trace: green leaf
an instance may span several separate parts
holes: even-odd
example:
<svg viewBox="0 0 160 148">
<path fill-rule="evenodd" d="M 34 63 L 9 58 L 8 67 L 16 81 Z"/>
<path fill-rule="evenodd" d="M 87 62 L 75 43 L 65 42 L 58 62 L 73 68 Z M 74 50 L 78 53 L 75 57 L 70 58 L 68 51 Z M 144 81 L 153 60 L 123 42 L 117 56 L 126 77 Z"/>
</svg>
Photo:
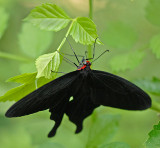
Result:
<svg viewBox="0 0 160 148">
<path fill-rule="evenodd" d="M 135 43 L 136 43 L 137 39 L 137 34 L 133 28 L 127 24 L 125 24 L 121 22 L 112 22 L 107 25 L 107 29 L 108 30 L 104 31 L 104 37 L 103 37 L 107 45 L 108 46 L 113 48 L 117 48 L 125 50 L 130 50 L 131 46 L 132 48 Z"/>
<path fill-rule="evenodd" d="M 116 115 L 112 115 L 104 114 L 106 115 L 101 115 L 95 118 L 95 121 L 94 121 L 92 126 L 90 128 L 90 132 L 88 138 L 88 140 L 86 148 L 91 148 L 96 147 L 112 139 L 116 132 L 118 128 L 118 122 L 120 118 L 120 117 Z"/>
<path fill-rule="evenodd" d="M 149 137 L 145 144 L 146 144 L 146 148 L 159 148 L 160 146 L 160 123 L 159 121 L 158 125 L 154 125 L 153 129 L 152 130 L 148 135 L 149 135 Z"/>
<path fill-rule="evenodd" d="M 154 24 L 155 25 L 160 26 L 160 18 L 159 20 L 160 12 L 160 5 L 159 0 L 149 0 L 148 4 L 146 8 L 146 17 L 150 23 Z"/>
<path fill-rule="evenodd" d="M 0 38 L 1 38 L 6 28 L 7 28 L 9 16 L 5 11 L 5 9 L 0 7 Z"/>
<path fill-rule="evenodd" d="M 48 49 L 52 42 L 52 39 L 53 37 L 51 32 L 44 31 L 39 29 L 39 28 L 36 27 L 31 24 L 27 23 L 24 23 L 22 26 L 22 30 L 20 34 L 19 35 L 19 44 L 23 53 L 24 53 L 28 56 L 35 58 L 41 55 L 42 54 Z"/>
<path fill-rule="evenodd" d="M 151 39 L 150 44 L 150 48 L 151 48 L 153 53 L 155 54 L 157 58 L 160 58 L 160 34 L 159 34 L 155 36 Z"/>
<path fill-rule="evenodd" d="M 98 147 L 101 148 L 131 148 L 128 144 L 120 142 L 114 142 L 109 144 L 108 144 Z"/>
<path fill-rule="evenodd" d="M 33 9 L 29 15 L 25 20 L 26 20 L 37 26 L 41 29 L 49 31 L 58 31 L 66 27 L 67 26 L 71 19 L 63 10 L 54 4 L 46 3 Z"/>
<path fill-rule="evenodd" d="M 80 17 L 76 18 L 74 21 L 73 19 L 73 24 L 70 32 L 70 36 L 71 34 L 73 38 L 76 42 L 79 42 L 83 44 L 88 44 L 86 45 L 92 44 L 96 41 L 95 40 L 98 36 L 96 28 L 96 26 L 92 20 L 86 17 Z M 97 43 L 101 44 L 102 43 L 98 40 L 97 39 Z"/>
<path fill-rule="evenodd" d="M 156 95 L 160 95 L 160 79 L 159 79 L 155 77 L 153 77 L 152 80 L 144 79 L 135 80 L 134 83 L 139 86 L 139 87 L 144 89 L 146 91 Z"/>
<path fill-rule="evenodd" d="M 46 77 L 44 78 L 51 78 L 52 76 L 53 71 L 57 72 L 59 68 L 60 64 L 60 55 L 56 50 L 56 52 L 48 54 L 45 54 L 41 56 L 36 60 L 36 64 L 37 70 L 38 71 L 37 78 L 44 76 Z M 54 73 L 54 76 L 56 76 L 56 73 Z"/>
<path fill-rule="evenodd" d="M 21 99 L 25 96 L 30 93 L 36 89 L 36 77 L 37 73 L 27 73 L 29 74 L 24 74 L 17 76 L 14 77 L 9 79 L 8 81 L 12 82 L 21 83 L 23 84 L 19 86 L 10 90 L 4 94 L 4 95 L 0 97 L 0 102 L 11 101 L 17 101 Z M 39 78 L 37 82 L 37 86 L 38 88 L 43 85 L 50 81 L 51 81 L 51 79 Z"/>
<path fill-rule="evenodd" d="M 24 84 L 24 83 L 29 84 L 33 82 L 34 80 L 35 82 L 36 73 L 24 73 L 26 74 L 19 75 L 8 79 L 7 82 L 14 82 Z"/>
<path fill-rule="evenodd" d="M 138 51 L 133 51 L 135 52 L 126 53 L 122 55 L 118 55 L 112 58 L 110 62 L 110 65 L 113 71 L 117 72 L 122 71 L 128 70 L 132 70 L 138 66 L 142 61 L 143 57 L 144 57 L 145 53 L 141 51 L 142 52 Z"/>
</svg>

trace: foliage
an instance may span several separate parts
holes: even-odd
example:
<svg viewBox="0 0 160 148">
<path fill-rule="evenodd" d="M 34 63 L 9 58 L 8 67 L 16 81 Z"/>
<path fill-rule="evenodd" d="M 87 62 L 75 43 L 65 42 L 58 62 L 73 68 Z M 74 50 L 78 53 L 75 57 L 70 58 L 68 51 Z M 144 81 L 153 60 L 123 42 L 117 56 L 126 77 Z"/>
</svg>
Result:
<svg viewBox="0 0 160 148">
<path fill-rule="evenodd" d="M 63 49 L 65 53 L 70 54 L 67 46 L 65 46 L 66 38 L 72 43 L 78 55 L 84 55 L 83 47 L 85 49 L 84 45 L 87 45 L 88 55 L 91 55 L 91 48 L 96 38 L 99 45 L 96 49 L 96 57 L 102 53 L 106 47 L 110 50 L 109 54 L 105 55 L 97 61 L 99 68 L 105 71 L 109 71 L 118 75 L 124 75 L 151 95 L 153 99 L 152 108 L 154 110 L 160 112 L 160 79 L 159 75 L 160 71 L 159 67 L 160 61 L 160 21 L 159 17 L 160 11 L 160 4 L 159 0 L 138 1 L 127 1 L 123 0 L 115 1 L 95 1 L 94 3 L 90 0 L 90 16 L 93 16 L 94 9 L 94 22 L 92 18 L 84 17 L 88 15 L 88 9 L 80 4 L 86 4 L 86 1 L 76 1 L 75 6 L 73 1 L 62 2 L 60 1 L 53 3 L 45 3 L 41 0 L 36 2 L 31 1 L 5 0 L 0 0 L 0 65 L 1 69 L 0 78 L 0 93 L 5 95 L 0 96 L 0 128 L 1 132 L 0 137 L 0 142 L 2 146 L 7 148 L 16 147 L 41 148 L 47 147 L 64 148 L 70 148 L 74 147 L 79 148 L 123 148 L 138 147 L 144 147 L 143 143 L 147 133 L 151 127 L 158 119 L 155 112 L 149 111 L 144 113 L 140 112 L 135 113 L 108 108 L 106 110 L 102 108 L 94 113 L 91 118 L 87 118 L 85 122 L 84 131 L 78 135 L 72 135 L 70 131 L 76 128 L 65 121 L 60 132 L 52 141 L 44 138 L 47 132 L 46 130 L 51 126 L 48 120 L 48 114 L 38 113 L 38 115 L 26 118 L 15 120 L 11 122 L 3 117 L 7 107 L 4 105 L 10 105 L 9 101 L 17 101 L 34 90 L 57 77 L 57 71 L 72 71 L 67 64 L 66 66 L 60 54 Z M 146 148 L 159 147 L 159 124 L 154 126 L 153 130 L 149 133 L 149 137 L 146 143 Z M 83 12 L 84 16 L 79 16 L 79 11 Z M 141 127 L 137 133 L 135 127 Z M 3 83 L 7 78 L 9 83 Z M 120 119 L 118 114 L 122 114 L 122 118 Z M 68 58 L 74 60 L 74 57 L 71 56 Z M 119 133 L 119 127 L 123 132 Z M 138 142 L 133 139 L 140 139 Z M 79 43 L 83 45 L 81 49 Z M 104 42 L 105 47 L 101 46 Z M 97 66 L 95 61 L 95 66 L 98 70 Z M 117 114 L 108 114 L 110 112 Z M 29 12 L 29 16 L 25 17 Z M 37 131 L 33 133 L 33 129 Z M 125 141 L 123 142 L 115 142 L 117 141 Z M 30 11 L 30 6 L 33 9 Z M 100 47 L 103 51 L 99 50 Z"/>
<path fill-rule="evenodd" d="M 36 78 L 44 77 L 49 79 L 52 78 L 52 71 L 57 72 L 59 68 L 60 64 L 60 56 L 59 51 L 64 43 L 69 33 L 70 33 L 77 43 L 78 42 L 79 42 L 83 44 L 90 44 L 94 42 L 95 38 L 97 38 L 97 33 L 96 26 L 93 22 L 93 21 L 88 18 L 83 17 L 79 17 L 77 18 L 72 20 L 71 26 L 70 26 L 66 35 L 59 47 L 58 47 L 57 51 L 49 54 L 45 54 L 39 57 L 36 61 L 36 65 L 38 73 L 37 74 Z M 26 20 L 30 22 L 42 29 L 49 31 L 58 31 L 66 27 L 70 20 L 71 20 L 63 10 L 57 6 L 53 4 L 45 3 L 40 6 L 33 9 L 29 15 L 25 20 Z M 23 52 L 24 52 L 29 56 L 36 57 L 39 55 L 47 49 L 49 44 L 50 44 L 51 38 L 47 32 L 43 32 L 34 28 L 30 25 L 28 24 L 24 24 L 22 30 L 21 34 L 19 36 L 20 45 Z M 16 101 L 35 89 L 34 81 L 31 81 L 33 82 L 29 84 L 27 80 L 24 84 L 7 92 L 5 95 L 0 98 L 0 101 L 14 100 Z M 32 39 L 28 37 L 32 35 Z M 54 73 L 54 76 L 56 76 L 56 73 Z M 23 76 L 24 75 L 20 75 L 20 77 Z"/>
<path fill-rule="evenodd" d="M 45 52 L 49 47 L 52 41 L 52 36 L 51 32 L 49 32 L 43 31 L 35 27 L 31 24 L 27 23 L 24 23 L 22 26 L 22 30 L 19 35 L 19 42 L 20 48 L 24 54 L 28 55 L 27 56 L 35 58 L 39 56 Z"/>
<path fill-rule="evenodd" d="M 40 28 L 44 30 L 53 31 L 58 31 L 66 27 L 70 21 L 71 20 L 63 10 L 56 5 L 54 4 L 45 3 L 40 6 L 37 7 L 32 10 L 30 14 L 25 20 L 27 20 Z"/>
<path fill-rule="evenodd" d="M 92 129 L 90 130 L 87 143 L 86 148 L 90 148 L 97 147 L 111 140 L 115 134 L 117 130 L 119 118 L 119 116 L 107 115 L 101 115 L 95 118 L 94 122 L 90 128 Z"/>
<path fill-rule="evenodd" d="M 122 50 L 128 50 L 133 47 L 134 43 L 135 44 L 137 40 L 137 33 L 135 31 L 133 27 L 132 27 L 128 24 L 126 24 L 122 22 L 118 21 L 119 22 L 112 22 L 108 24 L 106 32 L 104 35 L 105 36 L 107 45 L 110 47 L 118 48 Z"/>
<path fill-rule="evenodd" d="M 111 59 L 110 64 L 111 67 L 113 71 L 117 72 L 122 71 L 129 70 L 127 69 L 132 70 L 136 67 L 141 63 L 145 53 L 143 52 L 135 51 L 130 53 L 125 53 L 121 55 L 118 55 Z"/>
<path fill-rule="evenodd" d="M 130 146 L 128 144 L 120 142 L 112 142 L 114 143 L 107 144 L 100 147 L 98 148 L 130 148 Z"/>
<path fill-rule="evenodd" d="M 25 74 L 24 74 L 10 78 L 10 79 L 7 81 L 12 82 L 20 83 L 23 84 L 15 88 L 13 88 L 4 94 L 4 95 L 0 97 L 0 100 L 4 102 L 7 101 L 17 101 L 19 100 L 28 94 L 51 80 L 47 79 L 46 79 L 43 77 L 37 80 L 37 82 L 35 81 L 37 73 L 27 73 Z"/>
<path fill-rule="evenodd" d="M 7 27 L 9 16 L 6 12 L 5 9 L 0 7 L 0 14 L 1 18 L 0 25 L 0 38 L 1 38 L 4 32 Z"/>
<path fill-rule="evenodd" d="M 134 83 L 138 85 L 138 86 L 142 88 L 146 91 L 151 93 L 155 95 L 158 95 L 159 97 L 160 93 L 160 79 L 159 79 L 155 77 L 154 76 L 151 80 L 147 79 L 143 79 L 135 80 Z"/>
<path fill-rule="evenodd" d="M 44 76 L 47 78 L 51 78 L 52 76 L 52 71 L 53 71 L 57 72 L 60 64 L 60 56 L 58 52 L 56 50 L 56 52 L 48 54 L 43 55 L 39 57 L 36 61 L 37 70 L 38 70 L 37 78 Z M 55 72 L 54 74 L 56 74 Z"/>
<path fill-rule="evenodd" d="M 149 134 L 149 137 L 147 141 L 146 142 L 146 147 L 149 148 L 156 148 L 160 147 L 160 123 L 159 121 L 158 125 L 154 125 L 153 129 L 152 130 Z"/>
<path fill-rule="evenodd" d="M 158 58 L 160 58 L 160 44 L 159 39 L 160 41 L 160 35 L 159 34 L 154 36 L 153 35 L 153 39 L 152 37 L 150 44 L 150 47 L 152 51 L 156 56 Z"/>
<path fill-rule="evenodd" d="M 146 8 L 146 17 L 149 21 L 155 25 L 156 25 L 160 26 L 160 20 L 158 19 L 159 17 L 159 13 L 156 12 L 159 12 L 160 7 L 159 2 L 159 0 L 149 0 L 149 2 Z"/>
</svg>

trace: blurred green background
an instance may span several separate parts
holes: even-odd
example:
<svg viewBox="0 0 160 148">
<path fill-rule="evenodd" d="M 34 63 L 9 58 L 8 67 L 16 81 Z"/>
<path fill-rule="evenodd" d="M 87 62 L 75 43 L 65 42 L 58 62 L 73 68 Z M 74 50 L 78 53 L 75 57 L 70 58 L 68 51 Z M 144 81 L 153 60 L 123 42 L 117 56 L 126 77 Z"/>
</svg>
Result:
<svg viewBox="0 0 160 148">
<path fill-rule="evenodd" d="M 50 139 L 46 137 L 54 122 L 49 120 L 50 115 L 48 111 L 41 112 L 25 117 L 10 119 L 5 118 L 4 114 L 13 102 L 0 102 L 0 147 L 3 148 L 86 148 L 99 148 L 96 144 L 97 137 L 103 136 L 105 143 L 118 142 L 125 142 L 132 148 L 144 148 L 149 133 L 153 127 L 153 125 L 158 123 L 159 119 L 160 85 L 159 75 L 160 71 L 159 67 L 160 63 L 160 0 L 93 0 L 93 20 L 97 27 L 99 38 L 105 45 L 96 45 L 96 56 L 101 53 L 106 49 L 111 50 L 95 62 L 92 68 L 94 69 L 106 71 L 116 74 L 134 82 L 148 92 L 156 103 L 155 108 L 144 111 L 128 111 L 106 107 L 101 107 L 95 110 L 94 114 L 86 119 L 84 123 L 84 129 L 80 134 L 76 135 L 74 133 L 76 127 L 65 117 L 55 137 Z M 34 72 L 36 71 L 35 62 L 36 58 L 45 53 L 50 53 L 57 49 L 68 29 L 64 29 L 58 32 L 50 32 L 42 31 L 23 21 L 23 20 L 30 12 L 34 7 L 46 2 L 50 2 L 56 4 L 60 7 L 73 18 L 79 16 L 88 16 L 89 10 L 89 6 L 88 1 L 84 0 L 0 0 L 0 95 L 2 95 L 10 89 L 19 85 L 10 82 L 6 83 L 6 79 L 20 74 Z M 78 44 L 70 37 L 68 38 L 77 54 L 84 54 L 87 46 Z M 64 61 L 62 61 L 59 71 L 69 72 L 76 69 Z M 73 54 L 69 46 L 66 42 L 61 51 L 65 53 Z M 74 61 L 74 56 L 69 58 Z M 101 131 L 96 131 L 99 127 Z"/>
</svg>

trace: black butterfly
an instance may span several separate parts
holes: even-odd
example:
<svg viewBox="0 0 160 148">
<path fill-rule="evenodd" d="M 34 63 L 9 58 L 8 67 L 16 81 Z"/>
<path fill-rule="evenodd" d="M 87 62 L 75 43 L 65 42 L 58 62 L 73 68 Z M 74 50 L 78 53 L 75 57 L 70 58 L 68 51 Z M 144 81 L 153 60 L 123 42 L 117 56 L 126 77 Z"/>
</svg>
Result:
<svg viewBox="0 0 160 148">
<path fill-rule="evenodd" d="M 66 74 L 50 82 L 29 94 L 14 104 L 6 113 L 6 117 L 18 117 L 31 114 L 36 112 L 41 111 L 48 109 L 51 113 L 50 119 L 55 121 L 55 125 L 48 135 L 48 137 L 54 136 L 58 127 L 60 126 L 64 113 L 68 116 L 70 121 L 74 123 L 77 126 L 76 133 L 79 133 L 82 129 L 83 120 L 91 114 L 95 108 L 99 107 L 100 105 L 113 107 L 122 109 L 131 110 L 143 110 L 149 108 L 151 105 L 151 100 L 149 96 L 141 89 L 132 83 L 118 76 L 102 71 L 95 70 L 91 70 L 90 65 L 91 67 L 91 62 L 83 58 L 82 62 L 79 62 L 80 64 L 77 69 L 77 70 Z M 73 96 L 73 100 L 69 100 L 71 96 Z M 102 55 L 101 54 L 98 58 Z"/>
</svg>

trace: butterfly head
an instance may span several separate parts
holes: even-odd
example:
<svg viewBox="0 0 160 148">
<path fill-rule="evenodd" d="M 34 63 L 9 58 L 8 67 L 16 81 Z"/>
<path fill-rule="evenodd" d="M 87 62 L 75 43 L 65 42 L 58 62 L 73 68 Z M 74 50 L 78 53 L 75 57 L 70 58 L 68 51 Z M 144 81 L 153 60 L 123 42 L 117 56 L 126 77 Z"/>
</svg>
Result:
<svg viewBox="0 0 160 148">
<path fill-rule="evenodd" d="M 91 62 L 90 61 L 86 61 L 86 66 L 91 66 Z"/>
<path fill-rule="evenodd" d="M 81 59 L 83 60 L 80 62 L 77 70 L 82 70 L 88 68 L 86 69 L 90 69 L 91 63 L 91 62 L 85 59 Z"/>
</svg>

